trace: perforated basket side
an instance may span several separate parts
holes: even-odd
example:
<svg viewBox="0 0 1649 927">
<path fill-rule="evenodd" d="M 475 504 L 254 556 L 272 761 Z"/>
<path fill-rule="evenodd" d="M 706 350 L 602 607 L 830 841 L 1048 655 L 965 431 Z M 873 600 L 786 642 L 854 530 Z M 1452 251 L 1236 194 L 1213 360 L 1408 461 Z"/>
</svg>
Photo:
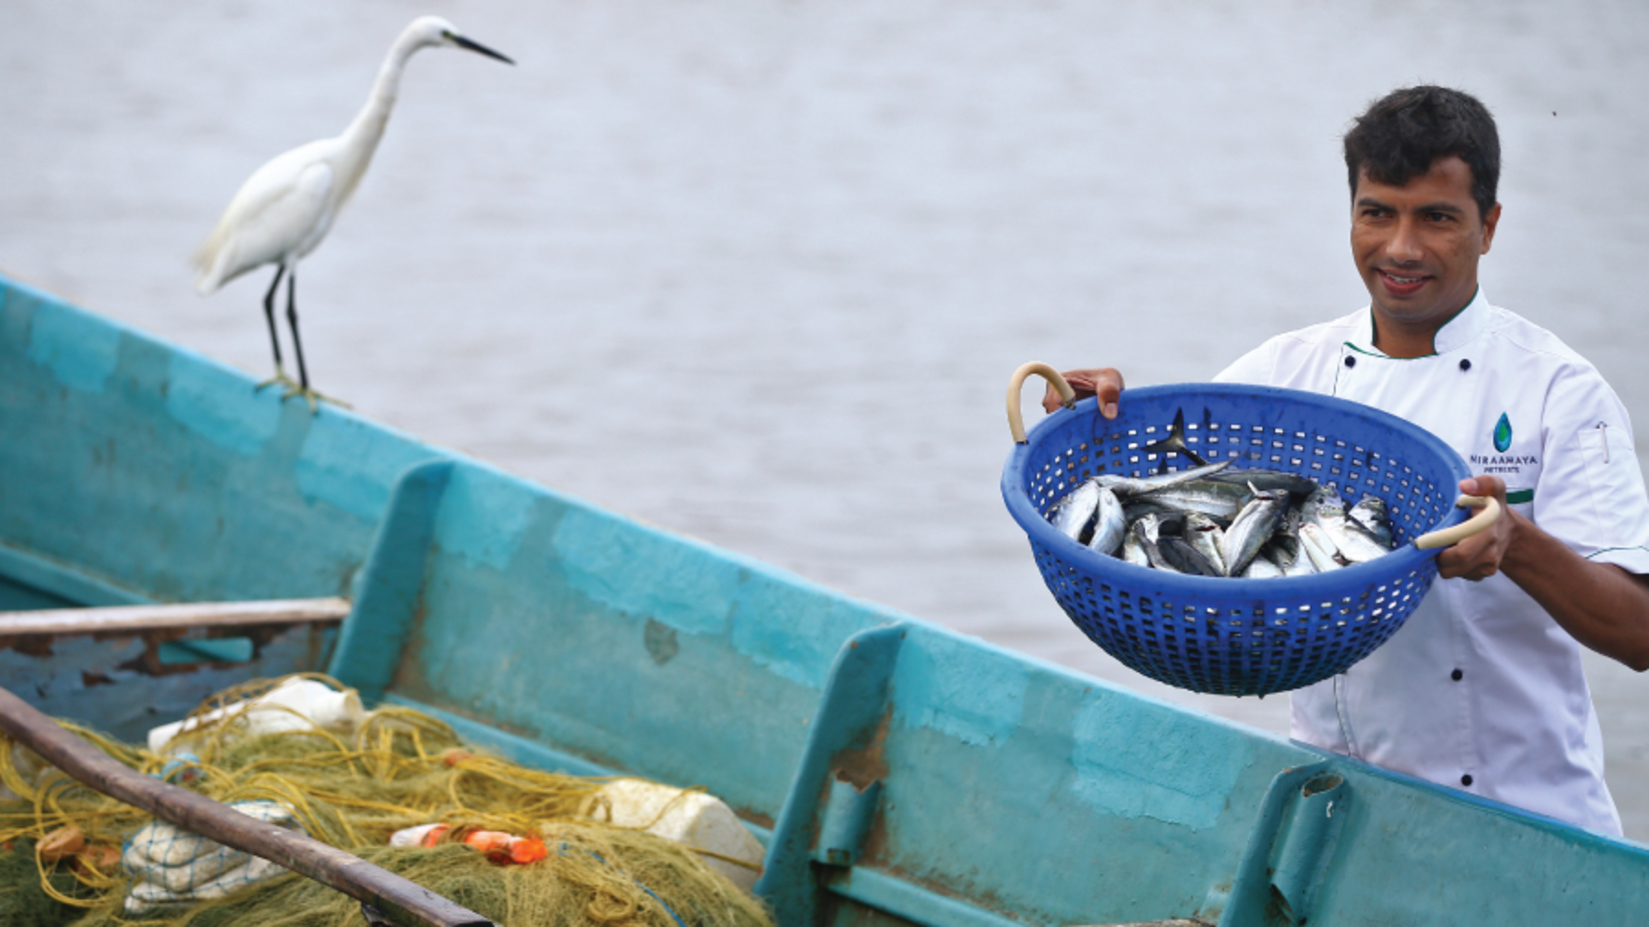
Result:
<svg viewBox="0 0 1649 927">
<path fill-rule="evenodd" d="M 1298 688 L 1339 672 L 1369 654 L 1395 632 L 1422 598 L 1436 572 L 1432 560 L 1423 558 L 1416 569 L 1393 576 L 1371 576 L 1354 586 L 1342 583 L 1332 590 L 1282 595 L 1275 589 L 1243 601 L 1228 593 L 1215 597 L 1191 595 L 1150 582 L 1155 572 L 1126 564 L 1123 581 L 1081 570 L 1043 547 L 1032 544 L 1040 570 L 1059 604 L 1088 636 L 1128 667 L 1167 684 L 1218 694 L 1260 694 Z M 1280 580 L 1224 580 L 1229 583 L 1278 585 Z"/>
</svg>

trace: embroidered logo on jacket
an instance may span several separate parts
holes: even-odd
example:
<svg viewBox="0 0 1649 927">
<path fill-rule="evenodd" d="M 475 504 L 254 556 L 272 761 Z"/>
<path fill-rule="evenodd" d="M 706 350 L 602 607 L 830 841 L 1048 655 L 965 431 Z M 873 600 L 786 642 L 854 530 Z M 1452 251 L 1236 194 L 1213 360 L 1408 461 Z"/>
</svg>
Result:
<svg viewBox="0 0 1649 927">
<path fill-rule="evenodd" d="M 1513 432 L 1508 413 L 1503 412 L 1492 430 L 1491 435 L 1495 454 L 1469 454 L 1469 461 L 1474 470 L 1482 474 L 1492 474 L 1510 477 L 1523 475 L 1527 467 L 1540 467 L 1540 458 L 1534 455 L 1512 455 L 1507 453 L 1513 442 Z M 1508 501 L 1529 501 L 1532 492 L 1520 490 L 1515 493 L 1522 498 Z"/>
<path fill-rule="evenodd" d="M 1512 430 L 1508 415 L 1503 412 L 1496 425 L 1493 432 L 1493 443 L 1497 452 L 1504 453 L 1510 448 L 1512 441 Z"/>
</svg>

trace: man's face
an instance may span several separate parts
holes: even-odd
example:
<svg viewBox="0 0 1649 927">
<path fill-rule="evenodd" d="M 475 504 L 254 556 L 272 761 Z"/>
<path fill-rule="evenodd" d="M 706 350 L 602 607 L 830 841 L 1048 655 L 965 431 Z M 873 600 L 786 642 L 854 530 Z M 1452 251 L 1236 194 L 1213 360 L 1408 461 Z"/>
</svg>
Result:
<svg viewBox="0 0 1649 927">
<path fill-rule="evenodd" d="M 1476 291 L 1478 259 L 1489 250 L 1501 208 L 1497 203 L 1484 218 L 1471 194 L 1471 169 L 1460 157 L 1451 155 L 1435 161 L 1428 172 L 1399 187 L 1378 182 L 1362 174 L 1353 197 L 1351 248 L 1382 328 L 1389 327 L 1404 332 L 1432 334 L 1464 306 Z"/>
</svg>

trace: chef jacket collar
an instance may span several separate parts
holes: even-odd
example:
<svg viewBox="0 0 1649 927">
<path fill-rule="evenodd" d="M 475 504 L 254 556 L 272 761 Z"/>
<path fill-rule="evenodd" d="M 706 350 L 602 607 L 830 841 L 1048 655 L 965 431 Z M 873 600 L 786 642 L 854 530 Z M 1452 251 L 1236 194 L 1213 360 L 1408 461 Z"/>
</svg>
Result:
<svg viewBox="0 0 1649 927">
<path fill-rule="evenodd" d="M 1445 354 L 1463 347 L 1472 341 L 1488 323 L 1488 303 L 1480 285 L 1470 301 L 1434 334 L 1434 356 Z M 1357 332 L 1346 344 L 1358 352 L 1378 356 L 1387 356 L 1374 345 L 1373 311 L 1371 306 L 1368 310 L 1368 327 Z"/>
</svg>

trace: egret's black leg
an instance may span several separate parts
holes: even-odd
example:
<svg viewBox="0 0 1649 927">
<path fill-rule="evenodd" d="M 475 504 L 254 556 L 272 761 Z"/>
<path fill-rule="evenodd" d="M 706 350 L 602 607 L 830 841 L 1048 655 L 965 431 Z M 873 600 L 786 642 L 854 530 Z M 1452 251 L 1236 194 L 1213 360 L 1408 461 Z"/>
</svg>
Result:
<svg viewBox="0 0 1649 927">
<path fill-rule="evenodd" d="M 290 270 L 288 281 L 288 290 L 287 315 L 300 374 L 300 386 L 303 391 L 309 391 L 309 383 L 302 351 L 298 325 L 298 319 L 295 307 L 295 280 L 296 276 L 295 267 Z"/>
<path fill-rule="evenodd" d="M 275 317 L 274 302 L 279 285 L 286 270 L 285 265 L 277 265 L 277 272 L 264 300 L 265 313 L 271 339 L 277 375 L 282 376 L 283 364 L 278 341 L 277 328 Z"/>
<path fill-rule="evenodd" d="M 296 266 L 285 269 L 287 284 L 287 315 L 294 352 L 297 358 L 300 380 L 294 384 L 279 368 L 277 380 L 287 387 L 284 397 L 301 396 L 309 406 L 312 413 L 318 412 L 318 401 L 327 401 L 348 409 L 348 404 L 323 395 L 310 388 L 305 361 L 302 350 L 298 318 L 295 305 Z M 274 332 L 273 309 L 270 313 L 270 324 Z M 274 293 L 272 288 L 270 296 L 272 300 Z"/>
</svg>

